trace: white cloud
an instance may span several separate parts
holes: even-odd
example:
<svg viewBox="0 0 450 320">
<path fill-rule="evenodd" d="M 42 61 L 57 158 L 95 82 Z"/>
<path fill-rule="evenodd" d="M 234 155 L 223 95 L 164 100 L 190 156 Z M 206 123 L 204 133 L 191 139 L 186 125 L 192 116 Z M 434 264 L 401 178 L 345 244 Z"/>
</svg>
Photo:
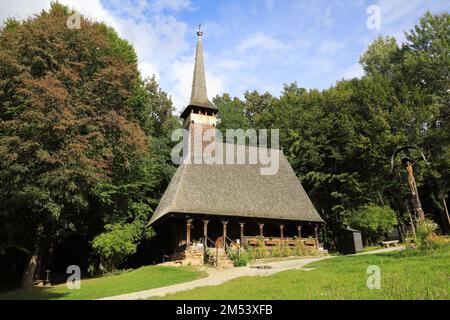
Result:
<svg viewBox="0 0 450 320">
<path fill-rule="evenodd" d="M 359 63 L 355 63 L 349 67 L 344 73 L 342 77 L 343 77 L 343 79 L 349 80 L 355 78 L 359 78 L 363 76 L 364 75 L 364 71 Z"/>
<path fill-rule="evenodd" d="M 381 32 L 385 35 L 394 36 L 400 44 L 405 40 L 404 31 L 409 30 L 421 15 L 427 10 L 435 10 L 442 11 L 440 10 L 448 11 L 448 1 L 444 0 L 398 0 L 394 1 L 390 0 L 379 0 L 377 4 L 381 9 Z"/>
<path fill-rule="evenodd" d="M 229 58 L 224 58 L 226 59 L 221 60 L 215 65 L 218 65 L 216 66 L 225 70 L 230 70 L 230 71 L 238 69 L 244 66 L 245 64 L 246 63 L 242 60 Z"/>
<path fill-rule="evenodd" d="M 347 44 L 346 41 L 341 41 L 330 39 L 326 39 L 320 43 L 317 50 L 319 54 L 326 55 L 334 55 L 346 47 Z"/>
<path fill-rule="evenodd" d="M 172 82 L 170 85 L 172 89 L 170 93 L 172 94 L 172 100 L 176 109 L 180 112 L 187 106 L 190 98 L 193 75 L 194 67 L 194 55 L 191 56 L 186 56 L 176 61 L 169 67 L 169 71 L 172 75 Z M 208 71 L 207 62 L 207 54 L 205 54 L 206 73 L 205 75 L 207 83 L 207 93 L 210 101 L 215 95 L 224 93 L 225 85 L 225 79 L 214 72 Z"/>
<path fill-rule="evenodd" d="M 406 17 L 410 16 L 410 15 L 418 10 L 424 2 L 423 0 L 398 0 L 394 1 L 390 0 L 380 0 L 377 5 L 381 8 L 382 22 L 385 26 L 390 26 L 397 23 L 401 21 Z"/>
<path fill-rule="evenodd" d="M 160 73 L 158 72 L 158 68 L 154 65 L 148 62 L 140 62 L 139 65 L 139 71 L 140 71 L 143 78 L 148 78 L 153 76 L 154 75 L 156 80 L 159 81 L 160 79 Z"/>
<path fill-rule="evenodd" d="M 190 0 L 155 0 L 149 5 L 154 9 L 160 11 L 166 9 L 170 9 L 176 11 L 180 11 L 187 8 L 191 8 L 191 4 Z M 141 2 L 147 2 L 142 0 L 141 0 Z"/>
<path fill-rule="evenodd" d="M 363 0 L 344 0 L 332 4 L 325 0 L 285 2 L 272 0 L 253 2 L 249 9 L 258 9 L 253 17 L 249 11 L 243 12 L 244 4 L 238 3 L 216 5 L 216 11 L 208 7 L 202 9 L 208 12 L 210 20 L 204 21 L 205 62 L 209 98 L 226 91 L 241 97 L 245 90 L 269 90 L 274 94 L 278 94 L 282 83 L 297 80 L 302 86 L 324 88 L 340 78 L 350 78 L 362 76 L 362 70 L 358 63 L 353 63 L 361 48 L 372 41 L 379 33 L 396 36 L 399 40 L 403 39 L 402 31 L 410 28 L 424 10 L 440 8 L 448 10 L 448 0 L 376 0 L 371 3 L 381 6 L 382 22 L 380 31 L 368 30 L 365 26 L 365 7 L 369 4 Z M 94 20 L 104 21 L 118 31 L 119 35 L 133 44 L 138 55 L 140 72 L 145 77 L 155 74 L 162 88 L 170 94 L 178 111 L 182 110 L 189 101 L 194 63 L 196 23 L 190 26 L 183 19 L 187 10 L 189 14 L 198 9 L 190 0 L 59 0 Z M 51 0 L 0 0 L 0 21 L 9 16 L 26 17 L 49 7 Z M 361 20 L 361 28 L 349 21 L 349 16 Z M 215 54 L 208 55 L 208 49 Z"/>
<path fill-rule="evenodd" d="M 252 49 L 256 49 L 264 51 L 284 51 L 290 48 L 290 46 L 282 41 L 269 36 L 261 32 L 256 33 L 252 34 L 242 40 L 236 48 L 238 52 L 242 53 L 248 51 Z"/>
<path fill-rule="evenodd" d="M 212 102 L 212 97 L 213 97 L 219 94 L 219 95 L 223 93 L 225 89 L 225 82 L 224 78 L 212 72 L 206 71 L 207 86 L 207 90 L 208 96 Z"/>
<path fill-rule="evenodd" d="M 50 1 L 44 0 L 15 0 L 13 1 L 0 1 L 0 22 L 4 21 L 10 17 L 16 17 L 25 18 L 34 14 L 45 8 L 45 9 L 49 8 Z"/>
<path fill-rule="evenodd" d="M 189 101 L 189 95 L 191 91 L 192 80 L 193 76 L 193 64 L 192 60 L 188 61 L 184 60 L 185 61 L 176 61 L 169 67 L 169 71 L 172 75 L 172 81 L 170 85 L 172 89 L 171 92 L 172 100 L 176 109 L 180 112 L 184 106 L 186 106 Z"/>
</svg>

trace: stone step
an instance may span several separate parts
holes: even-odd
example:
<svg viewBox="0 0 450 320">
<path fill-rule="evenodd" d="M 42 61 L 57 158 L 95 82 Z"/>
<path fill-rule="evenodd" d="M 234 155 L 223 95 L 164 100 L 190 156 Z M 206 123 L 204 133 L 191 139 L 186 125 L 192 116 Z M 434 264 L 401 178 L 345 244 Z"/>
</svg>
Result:
<svg viewBox="0 0 450 320">
<path fill-rule="evenodd" d="M 218 255 L 218 262 L 219 260 L 218 267 L 220 268 L 224 268 L 222 269 L 228 268 L 232 268 L 234 267 L 234 263 L 230 259 L 223 248 L 219 248 L 217 252 L 215 248 L 209 248 L 207 251 L 208 258 L 208 262 L 214 265 L 216 265 L 216 259 Z"/>
</svg>

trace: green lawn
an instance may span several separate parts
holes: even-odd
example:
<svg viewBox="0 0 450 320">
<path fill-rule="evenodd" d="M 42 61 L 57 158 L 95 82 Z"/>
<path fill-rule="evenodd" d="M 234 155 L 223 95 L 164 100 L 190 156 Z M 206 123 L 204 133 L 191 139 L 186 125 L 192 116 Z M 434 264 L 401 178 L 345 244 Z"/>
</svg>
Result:
<svg viewBox="0 0 450 320">
<path fill-rule="evenodd" d="M 155 288 L 193 280 L 206 276 L 206 272 L 202 272 L 190 267 L 145 266 L 135 270 L 131 270 L 117 275 L 105 276 L 97 278 L 82 280 L 80 290 L 69 290 L 65 284 L 60 285 L 50 288 L 36 288 L 29 292 L 19 291 L 20 290 L 4 293 L 0 293 L 0 300 L 9 299 L 92 299 L 116 295 Z"/>
<path fill-rule="evenodd" d="M 311 271 L 294 270 L 282 272 L 268 277 L 242 277 L 218 286 L 198 288 L 163 297 L 167 299 L 185 299 L 189 300 L 206 299 L 450 299 L 450 245 L 442 245 L 435 249 L 427 252 L 410 249 L 397 252 L 368 255 L 338 257 L 309 264 L 307 268 L 317 268 Z M 369 265 L 378 265 L 381 270 L 381 290 L 369 290 L 366 286 L 367 276 L 366 272 Z"/>
</svg>

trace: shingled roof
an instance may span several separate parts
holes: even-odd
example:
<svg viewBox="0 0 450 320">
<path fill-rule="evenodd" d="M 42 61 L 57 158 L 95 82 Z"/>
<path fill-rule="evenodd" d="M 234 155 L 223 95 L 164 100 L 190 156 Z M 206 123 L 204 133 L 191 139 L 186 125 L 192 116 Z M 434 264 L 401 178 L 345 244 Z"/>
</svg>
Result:
<svg viewBox="0 0 450 320">
<path fill-rule="evenodd" d="M 279 153 L 279 171 L 273 175 L 261 175 L 260 168 L 268 165 L 254 164 L 181 164 L 172 179 L 155 212 L 150 221 L 151 225 L 169 213 L 199 214 L 249 218 L 256 218 L 301 221 L 323 222 L 303 188 L 282 151 L 275 149 L 269 151 Z M 217 143 L 216 147 L 226 148 L 226 144 Z M 245 151 L 247 155 L 250 147 L 246 146 Z"/>
</svg>

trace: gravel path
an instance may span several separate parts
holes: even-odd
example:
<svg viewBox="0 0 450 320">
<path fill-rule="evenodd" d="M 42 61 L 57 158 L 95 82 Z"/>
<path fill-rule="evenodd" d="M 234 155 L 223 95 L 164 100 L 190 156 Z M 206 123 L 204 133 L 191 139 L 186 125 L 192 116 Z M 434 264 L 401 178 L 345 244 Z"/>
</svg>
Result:
<svg viewBox="0 0 450 320">
<path fill-rule="evenodd" d="M 199 287 L 218 285 L 236 278 L 246 276 L 268 276 L 286 270 L 299 269 L 310 270 L 302 268 L 307 264 L 318 261 L 333 258 L 336 256 L 323 256 L 321 257 L 316 257 L 282 261 L 263 263 L 264 266 L 270 266 L 270 269 L 260 269 L 253 267 L 243 267 L 227 269 L 202 268 L 208 273 L 207 277 L 188 282 L 173 285 L 169 286 L 120 295 L 98 299 L 101 300 L 129 300 L 144 299 L 152 297 L 163 296 L 172 293 L 188 290 Z M 395 247 L 370 251 L 361 254 L 373 254 L 394 251 L 404 249 L 404 247 Z"/>
</svg>

